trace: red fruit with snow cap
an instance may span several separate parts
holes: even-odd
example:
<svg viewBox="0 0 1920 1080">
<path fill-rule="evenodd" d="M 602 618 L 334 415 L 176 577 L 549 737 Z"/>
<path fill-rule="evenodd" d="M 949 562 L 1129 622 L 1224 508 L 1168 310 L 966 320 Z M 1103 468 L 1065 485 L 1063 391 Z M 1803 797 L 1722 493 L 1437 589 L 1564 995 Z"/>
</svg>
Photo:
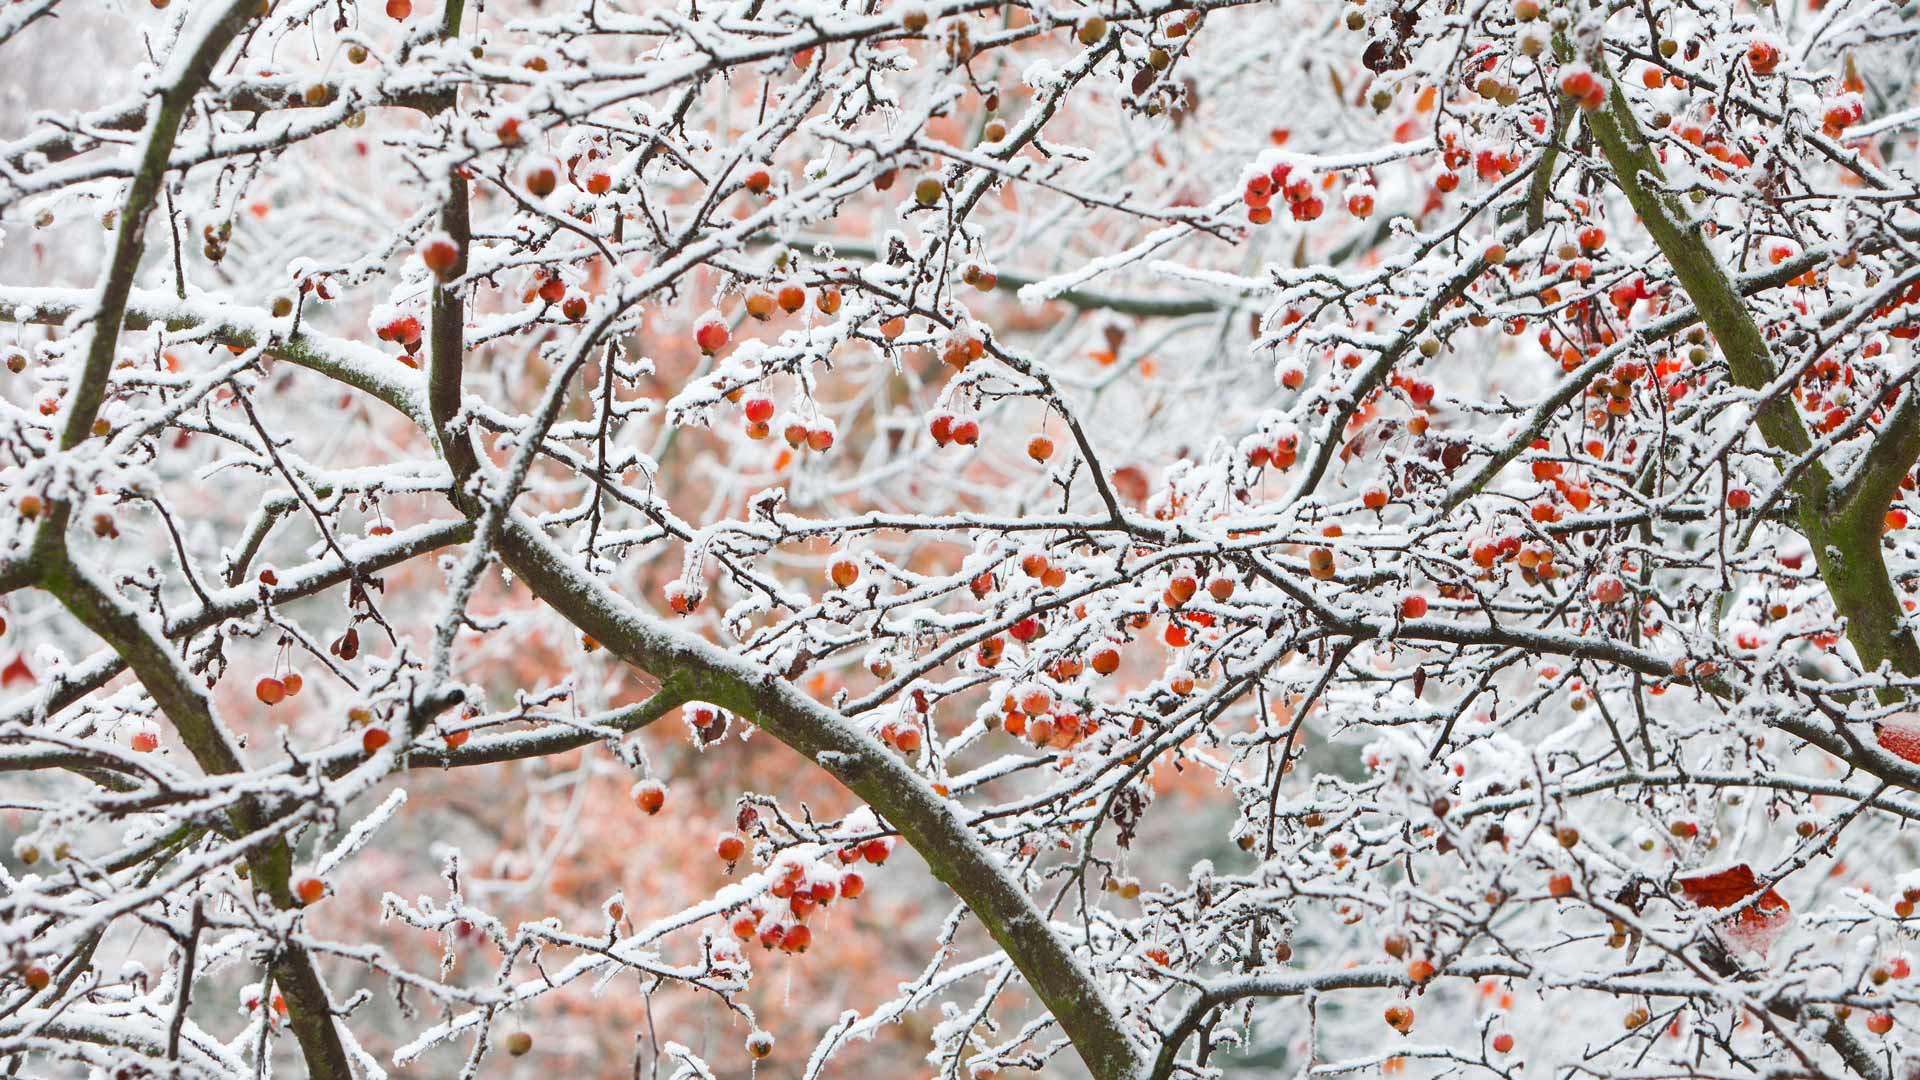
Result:
<svg viewBox="0 0 1920 1080">
<path fill-rule="evenodd" d="M 1626 585 L 1617 575 L 1606 574 L 1596 579 L 1591 589 L 1591 597 L 1597 603 L 1610 606 L 1620 603 L 1627 595 Z"/>
<path fill-rule="evenodd" d="M 423 243 L 419 251 L 422 262 L 438 278 L 445 280 L 450 277 L 459 255 L 458 248 L 450 238 L 443 235 L 437 235 Z"/>
</svg>

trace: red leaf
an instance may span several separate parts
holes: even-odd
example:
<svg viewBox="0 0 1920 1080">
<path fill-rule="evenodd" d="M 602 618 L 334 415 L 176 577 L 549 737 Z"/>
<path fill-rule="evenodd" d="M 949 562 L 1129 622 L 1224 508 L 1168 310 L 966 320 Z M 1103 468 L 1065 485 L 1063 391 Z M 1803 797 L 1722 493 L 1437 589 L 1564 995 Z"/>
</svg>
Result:
<svg viewBox="0 0 1920 1080">
<path fill-rule="evenodd" d="M 1677 879 L 1686 897 L 1700 906 L 1721 909 L 1734 906 L 1760 890 L 1761 886 L 1750 866 L 1744 863 L 1710 874 Z M 1790 906 L 1774 889 L 1768 888 L 1758 901 L 1739 915 L 1743 922 L 1763 923 L 1774 917 L 1788 912 Z"/>
<path fill-rule="evenodd" d="M 1920 725 L 1890 718 L 1875 727 L 1876 742 L 1882 749 L 1909 762 L 1920 763 Z"/>
<path fill-rule="evenodd" d="M 0 687 L 10 686 L 17 682 L 23 681 L 30 685 L 34 684 L 38 681 L 25 661 L 24 656 L 18 655 L 0 671 Z"/>
</svg>

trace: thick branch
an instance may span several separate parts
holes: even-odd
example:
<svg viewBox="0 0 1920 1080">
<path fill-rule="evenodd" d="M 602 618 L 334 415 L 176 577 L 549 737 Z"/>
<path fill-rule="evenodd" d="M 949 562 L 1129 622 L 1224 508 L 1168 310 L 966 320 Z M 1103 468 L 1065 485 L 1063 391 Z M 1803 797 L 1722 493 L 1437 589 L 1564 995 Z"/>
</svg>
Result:
<svg viewBox="0 0 1920 1080">
<path fill-rule="evenodd" d="M 874 738 L 781 679 L 693 635 L 677 632 L 641 613 L 596 580 L 576 570 L 559 550 L 521 521 L 512 518 L 501 531 L 500 552 L 509 567 L 552 607 L 625 661 L 661 676 L 670 689 L 732 710 L 811 759 L 853 791 L 885 818 L 982 922 L 1053 1015 L 1097 1080 L 1132 1080 L 1140 1064 L 1136 1050 L 1089 971 L 1083 967 L 997 858 L 979 844 L 952 804 Z"/>
<path fill-rule="evenodd" d="M 1662 190 L 1663 175 L 1619 85 L 1614 82 L 1607 106 L 1588 114 L 1587 121 L 1621 187 L 1722 350 L 1735 382 L 1749 390 L 1761 391 L 1773 381 L 1777 370 L 1762 332 L 1706 238 L 1705 232 L 1674 197 Z M 1847 619 L 1848 638 L 1869 672 L 1889 663 L 1901 674 L 1920 675 L 1920 646 L 1903 626 L 1901 601 L 1889 578 L 1881 549 L 1880 512 L 1863 513 L 1858 502 L 1842 507 L 1830 507 L 1831 474 L 1817 459 L 1794 480 L 1799 522 L 1838 611 Z M 1813 445 L 1790 396 L 1776 394 L 1759 403 L 1755 422 L 1769 445 L 1798 459 Z"/>
<path fill-rule="evenodd" d="M 105 276 L 100 285 L 97 311 L 82 374 L 71 390 L 60 439 L 61 450 L 72 449 L 88 436 L 102 402 L 130 292 L 141 261 L 145 227 L 163 181 L 178 132 L 192 102 L 208 78 L 215 63 L 259 7 L 250 0 L 231 0 L 216 22 L 205 31 L 160 97 L 157 112 L 149 127 L 141 163 L 119 214 L 118 229 Z"/>
<path fill-rule="evenodd" d="M 78 619 L 122 656 L 177 730 L 186 748 L 208 775 L 236 774 L 244 767 L 206 697 L 169 653 L 156 628 L 145 625 L 142 619 L 68 561 L 63 549 L 53 552 L 42 568 L 42 587 L 53 593 Z M 335 1027 L 331 1002 L 307 952 L 288 943 L 276 957 L 292 1028 L 301 1047 L 310 1077 L 320 1080 L 353 1080 L 344 1046 Z M 253 886 L 279 908 L 288 911 L 298 906 L 290 885 L 293 856 L 284 838 L 276 835 L 249 858 Z M 253 799 L 244 799 L 229 812 L 231 823 L 237 835 L 256 833 L 266 825 L 266 815 Z"/>
</svg>

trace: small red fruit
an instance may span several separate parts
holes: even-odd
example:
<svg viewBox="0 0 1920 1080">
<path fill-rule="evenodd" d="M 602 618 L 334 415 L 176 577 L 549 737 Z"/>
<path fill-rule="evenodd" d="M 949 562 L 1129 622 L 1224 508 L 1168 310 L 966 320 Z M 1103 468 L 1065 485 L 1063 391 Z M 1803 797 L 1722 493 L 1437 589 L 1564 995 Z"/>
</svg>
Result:
<svg viewBox="0 0 1920 1080">
<path fill-rule="evenodd" d="M 751 423 L 766 423 L 771 419 L 774 413 L 774 403 L 768 398 L 754 398 L 748 400 L 744 406 L 744 413 L 747 420 Z"/>
<path fill-rule="evenodd" d="M 1627 595 L 1626 585 L 1618 576 L 1607 574 L 1595 581 L 1591 589 L 1591 597 L 1597 603 L 1610 606 L 1620 603 Z"/>
<path fill-rule="evenodd" d="M 737 862 L 746 853 L 746 841 L 736 833 L 728 832 L 720 835 L 716 843 L 716 853 L 723 860 L 729 863 Z"/>
<path fill-rule="evenodd" d="M 1496 1053 L 1506 1054 L 1512 1051 L 1514 1044 L 1514 1037 L 1508 1033 L 1501 1033 L 1492 1039 L 1492 1047 Z"/>
<path fill-rule="evenodd" d="M 849 588 L 857 581 L 860 572 L 858 564 L 851 559 L 843 557 L 834 561 L 830 568 L 830 576 L 835 586 L 841 589 Z"/>
<path fill-rule="evenodd" d="M 1401 613 L 1404 618 L 1417 619 L 1423 617 L 1428 613 L 1429 603 L 1425 595 L 1413 594 L 1405 597 L 1401 603 Z"/>
<path fill-rule="evenodd" d="M 527 191 L 536 198 L 544 198 L 553 193 L 558 183 L 558 172 L 551 162 L 539 162 L 529 167 L 523 175 L 523 183 Z"/>
<path fill-rule="evenodd" d="M 751 1056 L 756 1059 L 764 1059 L 772 1054 L 774 1046 L 774 1040 L 772 1035 L 764 1031 L 755 1031 L 749 1037 L 746 1044 L 746 1048 Z"/>
<path fill-rule="evenodd" d="M 318 902 L 326 896 L 327 886 L 322 880 L 316 877 L 307 877 L 300 880 L 295 887 L 295 895 L 302 905 L 311 905 Z"/>
<path fill-rule="evenodd" d="M 284 684 L 280 679 L 269 676 L 261 678 L 256 685 L 256 698 L 268 706 L 276 705 L 286 697 L 286 689 Z"/>
<path fill-rule="evenodd" d="M 423 264 L 433 273 L 443 281 L 450 277 L 459 255 L 458 246 L 447 236 L 435 236 L 422 245 L 419 252 Z"/>
<path fill-rule="evenodd" d="M 1181 606 L 1188 602 L 1198 591 L 1198 580 L 1191 575 L 1181 574 L 1170 579 L 1166 592 L 1166 597 L 1174 607 Z"/>
<path fill-rule="evenodd" d="M 712 355 L 726 346 L 730 338 L 730 333 L 727 327 L 716 319 L 710 319 L 701 323 L 695 330 L 695 342 L 707 355 Z"/>
<path fill-rule="evenodd" d="M 649 815 L 657 815 L 663 807 L 666 796 L 666 790 L 663 784 L 655 779 L 648 779 L 641 782 L 635 786 L 633 794 L 635 805 Z"/>
</svg>

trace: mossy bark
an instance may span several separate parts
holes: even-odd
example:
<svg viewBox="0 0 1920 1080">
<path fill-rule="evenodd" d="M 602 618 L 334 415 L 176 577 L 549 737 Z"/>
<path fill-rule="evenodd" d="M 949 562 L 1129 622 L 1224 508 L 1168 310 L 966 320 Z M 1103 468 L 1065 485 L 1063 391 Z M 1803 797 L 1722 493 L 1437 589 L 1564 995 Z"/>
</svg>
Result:
<svg viewBox="0 0 1920 1080">
<path fill-rule="evenodd" d="M 1587 115 L 1587 122 L 1619 184 L 1720 347 L 1735 383 L 1758 392 L 1773 382 L 1778 372 L 1764 335 L 1700 227 L 1677 198 L 1663 189 L 1663 172 L 1617 82 L 1611 82 L 1607 105 Z M 1797 525 L 1812 547 L 1817 567 L 1838 611 L 1847 621 L 1847 636 L 1867 671 L 1886 667 L 1901 675 L 1920 675 L 1920 646 L 1903 624 L 1903 606 L 1889 576 L 1881 548 L 1884 485 L 1865 485 L 1836 499 L 1833 478 L 1824 463 L 1815 458 L 1794 479 Z M 1795 458 L 1804 457 L 1814 445 L 1791 397 L 1776 393 L 1759 404 L 1755 421 L 1769 446 Z M 1895 469 L 1896 482 L 1912 464 L 1902 460 Z"/>
</svg>

